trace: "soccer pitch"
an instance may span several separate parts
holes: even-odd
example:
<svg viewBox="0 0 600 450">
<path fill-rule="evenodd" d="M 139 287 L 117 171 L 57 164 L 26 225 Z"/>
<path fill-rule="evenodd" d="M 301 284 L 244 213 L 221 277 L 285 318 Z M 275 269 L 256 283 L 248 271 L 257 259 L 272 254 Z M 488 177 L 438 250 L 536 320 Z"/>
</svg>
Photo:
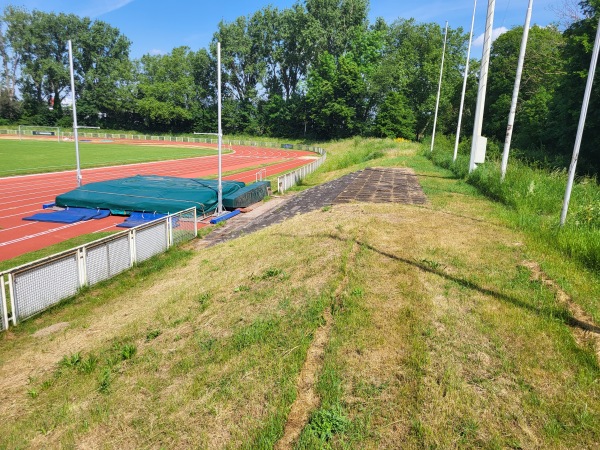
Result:
<svg viewBox="0 0 600 450">
<path fill-rule="evenodd" d="M 71 170 L 76 168 L 75 142 L 66 142 L 1 139 L 0 144 L 0 177 L 38 173 Z M 81 168 L 86 168 L 177 159 L 213 155 L 217 154 L 217 149 L 186 146 L 175 147 L 176 143 L 169 143 L 165 145 L 140 145 L 105 143 L 93 143 L 79 142 L 79 148 Z"/>
</svg>

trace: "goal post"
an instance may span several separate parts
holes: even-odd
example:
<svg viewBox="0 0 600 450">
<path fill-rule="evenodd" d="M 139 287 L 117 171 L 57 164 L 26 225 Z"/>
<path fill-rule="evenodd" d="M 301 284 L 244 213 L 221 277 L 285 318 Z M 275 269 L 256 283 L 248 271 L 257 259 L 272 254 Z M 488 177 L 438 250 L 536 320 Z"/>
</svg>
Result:
<svg viewBox="0 0 600 450">
<path fill-rule="evenodd" d="M 57 142 L 60 142 L 60 128 L 58 127 L 26 125 L 19 125 L 18 132 L 19 136 L 19 140 L 30 137 L 31 138 L 37 138 L 56 137 Z"/>
</svg>

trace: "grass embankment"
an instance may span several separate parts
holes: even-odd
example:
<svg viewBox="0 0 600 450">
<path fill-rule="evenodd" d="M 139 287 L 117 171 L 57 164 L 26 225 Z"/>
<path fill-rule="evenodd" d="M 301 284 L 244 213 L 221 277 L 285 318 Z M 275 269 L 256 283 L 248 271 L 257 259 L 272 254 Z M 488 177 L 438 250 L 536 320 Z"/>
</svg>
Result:
<svg viewBox="0 0 600 450">
<path fill-rule="evenodd" d="M 322 209 L 204 251 L 174 249 L 0 336 L 0 447 L 80 446 L 99 447 L 271 448 L 282 435 L 289 410 L 295 398 L 297 378 L 316 330 L 323 324 L 324 310 L 331 310 L 331 332 L 316 385 L 321 402 L 304 429 L 296 448 L 591 448 L 600 441 L 600 369 L 591 345 L 577 343 L 572 334 L 570 314 L 547 286 L 534 280 L 521 262 L 533 259 L 552 269 L 573 299 L 589 310 L 598 307 L 591 299 L 600 298 L 598 273 L 581 274 L 581 264 L 539 244 L 539 239 L 511 227 L 509 208 L 480 196 L 475 188 L 417 154 L 417 145 L 355 140 L 330 144 L 327 165 L 317 174 L 304 180 L 304 186 L 316 184 L 368 165 L 410 166 L 415 169 L 431 203 L 424 207 L 389 204 L 345 204 Z M 42 337 L 34 333 L 61 322 L 65 328 Z"/>
<path fill-rule="evenodd" d="M 66 142 L 2 139 L 0 143 L 0 158 L 3 162 L 0 171 L 0 177 L 66 170 L 73 170 L 75 166 L 75 151 L 73 142 Z M 90 143 L 80 142 L 79 146 L 81 167 L 86 168 L 108 166 L 144 162 L 168 160 L 211 155 L 217 154 L 215 149 L 192 147 L 177 148 L 173 146 L 134 145 L 107 143 Z"/>
<path fill-rule="evenodd" d="M 578 260 L 588 271 L 600 272 L 600 187 L 595 178 L 579 177 L 574 185 L 565 226 L 560 228 L 559 222 L 567 181 L 567 174 L 565 170 L 550 171 L 545 169 L 531 167 L 514 158 L 510 160 L 504 183 L 500 181 L 500 155 L 492 153 L 489 157 L 487 163 L 479 166 L 472 174 L 468 173 L 469 156 L 467 152 L 471 149 L 463 148 L 456 161 L 452 162 L 452 153 L 453 143 L 443 136 L 436 140 L 436 147 L 433 154 L 425 153 L 436 164 L 450 170 L 458 177 L 465 180 L 486 196 L 507 206 L 502 215 L 515 227 L 525 231 L 538 241 L 538 245 L 550 249 L 558 249 L 566 258 Z M 596 320 L 600 320 L 600 316 L 596 316 Z"/>
</svg>

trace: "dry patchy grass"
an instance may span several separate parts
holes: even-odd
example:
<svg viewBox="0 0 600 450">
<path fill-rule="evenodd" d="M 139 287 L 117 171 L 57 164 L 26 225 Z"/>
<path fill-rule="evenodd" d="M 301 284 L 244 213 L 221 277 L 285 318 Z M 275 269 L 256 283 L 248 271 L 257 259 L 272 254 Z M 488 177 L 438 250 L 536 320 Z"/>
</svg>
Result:
<svg viewBox="0 0 600 450">
<path fill-rule="evenodd" d="M 578 345 L 573 336 L 569 311 L 555 299 L 555 291 L 535 278 L 520 262 L 535 259 L 581 304 L 586 304 L 585 276 L 570 276 L 573 266 L 550 265 L 554 256 L 544 257 L 527 237 L 505 228 L 498 206 L 472 194 L 472 188 L 453 180 L 408 149 L 390 144 L 389 159 L 377 160 L 376 165 L 407 164 L 414 166 L 432 203 L 427 207 L 380 204 L 344 204 L 299 216 L 265 230 L 204 250 L 192 251 L 179 266 L 139 275 L 117 289 L 112 285 L 83 293 L 78 299 L 37 318 L 0 341 L 0 447 L 168 448 L 271 448 L 282 437 L 288 413 L 297 395 L 297 380 L 326 309 L 331 312 L 331 331 L 318 373 L 317 392 L 321 400 L 295 446 L 309 448 L 594 448 L 600 440 L 600 372 L 593 349 Z M 40 339 L 33 332 L 61 321 L 70 325 Z"/>
</svg>

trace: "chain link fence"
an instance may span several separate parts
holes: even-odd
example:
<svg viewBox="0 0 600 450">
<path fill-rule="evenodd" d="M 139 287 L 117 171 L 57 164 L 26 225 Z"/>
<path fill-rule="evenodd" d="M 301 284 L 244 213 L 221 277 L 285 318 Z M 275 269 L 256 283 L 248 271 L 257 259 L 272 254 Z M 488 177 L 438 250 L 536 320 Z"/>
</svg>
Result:
<svg viewBox="0 0 600 450">
<path fill-rule="evenodd" d="M 74 295 L 83 287 L 90 286 L 119 274 L 136 264 L 165 251 L 173 245 L 193 239 L 197 236 L 197 219 L 195 207 L 180 212 L 105 238 L 0 273 L 1 290 L 0 317 L 0 331 L 6 330 L 9 325 L 9 318 L 13 325 L 25 320 Z"/>
</svg>

